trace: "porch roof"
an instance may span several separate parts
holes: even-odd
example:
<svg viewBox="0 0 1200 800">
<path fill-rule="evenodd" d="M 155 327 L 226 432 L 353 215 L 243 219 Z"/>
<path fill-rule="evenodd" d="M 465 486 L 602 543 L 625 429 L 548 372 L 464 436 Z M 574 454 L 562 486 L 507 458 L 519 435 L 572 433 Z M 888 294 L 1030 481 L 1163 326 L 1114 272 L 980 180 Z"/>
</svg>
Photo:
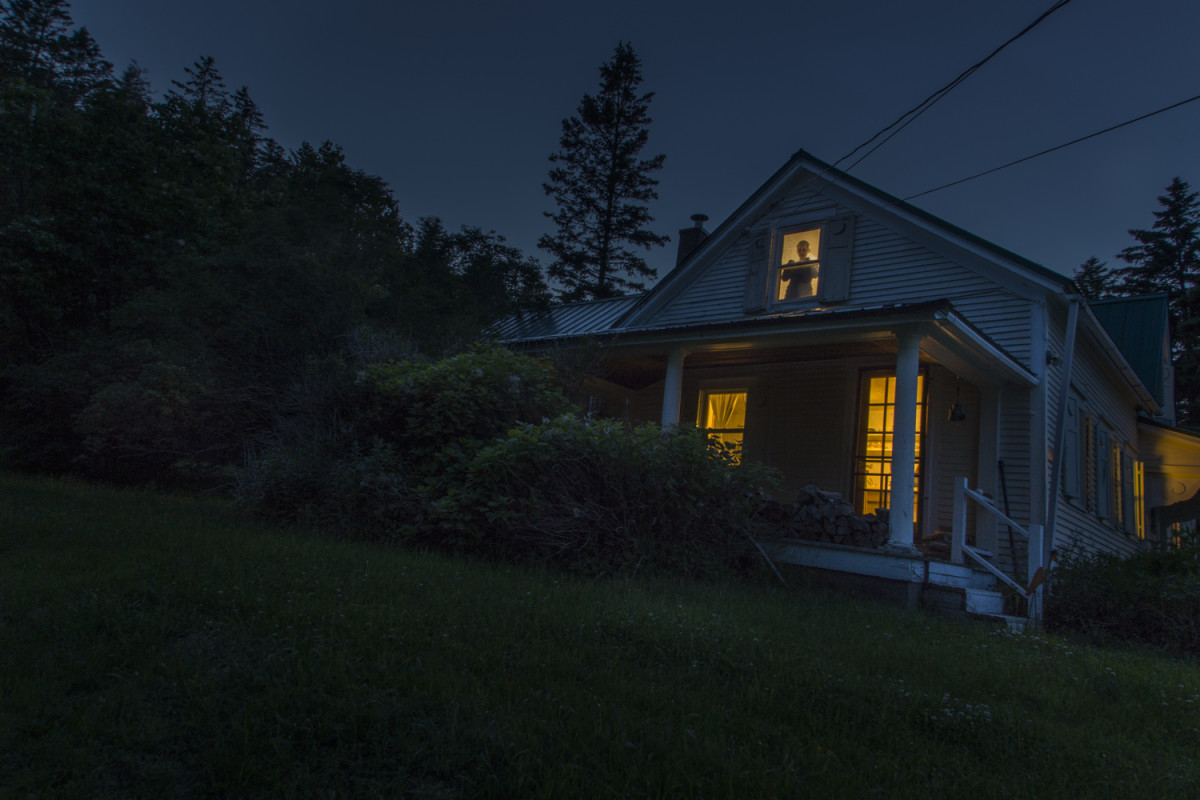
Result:
<svg viewBox="0 0 1200 800">
<path fill-rule="evenodd" d="M 506 345 L 536 350 L 574 344 L 590 338 L 625 353 L 653 354 L 679 346 L 693 353 L 758 349 L 792 344 L 813 345 L 858 342 L 891 342 L 898 331 L 916 328 L 923 334 L 922 351 L 972 381 L 983 384 L 1009 382 L 1030 386 L 1037 384 L 1038 377 L 959 314 L 949 300 L 942 299 L 918 303 L 886 305 L 863 308 L 817 308 L 716 323 L 697 323 L 669 326 L 622 327 L 617 320 L 617 302 L 607 300 L 612 313 L 592 315 L 588 326 L 579 307 L 575 317 L 528 326 L 520 334 L 513 326 L 506 329 L 518 335 L 500 339 Z"/>
</svg>

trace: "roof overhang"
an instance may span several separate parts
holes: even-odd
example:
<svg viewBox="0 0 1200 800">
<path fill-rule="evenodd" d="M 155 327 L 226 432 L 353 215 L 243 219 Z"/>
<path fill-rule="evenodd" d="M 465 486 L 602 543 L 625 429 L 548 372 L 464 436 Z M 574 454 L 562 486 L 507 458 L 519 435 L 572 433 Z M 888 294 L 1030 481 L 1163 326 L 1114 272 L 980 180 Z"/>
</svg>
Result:
<svg viewBox="0 0 1200 800">
<path fill-rule="evenodd" d="M 585 339 L 599 343 L 614 355 L 638 356 L 661 355 L 679 347 L 692 354 L 759 350 L 784 347 L 857 344 L 875 342 L 892 349 L 898 333 L 915 330 L 922 336 L 921 352 L 978 385 L 1012 384 L 1034 386 L 1040 378 L 962 318 L 946 299 L 920 303 L 848 309 L 822 309 L 750 318 L 736 321 L 664 327 L 629 328 L 583 337 L 550 337 L 509 342 L 520 349 L 549 350 L 581 344 Z"/>
</svg>

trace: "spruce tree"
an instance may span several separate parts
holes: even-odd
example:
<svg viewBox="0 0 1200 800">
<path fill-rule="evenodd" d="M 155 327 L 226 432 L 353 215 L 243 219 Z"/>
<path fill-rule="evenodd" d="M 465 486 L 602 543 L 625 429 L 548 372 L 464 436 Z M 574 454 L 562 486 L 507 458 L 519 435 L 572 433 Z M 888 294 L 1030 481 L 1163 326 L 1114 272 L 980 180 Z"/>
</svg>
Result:
<svg viewBox="0 0 1200 800">
<path fill-rule="evenodd" d="M 1121 282 L 1123 293 L 1133 295 L 1151 292 L 1168 293 L 1176 386 L 1177 412 L 1180 423 L 1200 426 L 1200 193 L 1191 191 L 1187 183 L 1176 176 L 1167 188 L 1166 194 L 1158 197 L 1160 209 L 1154 212 L 1155 221 L 1151 229 L 1133 229 L 1129 231 L 1137 243 L 1117 255 L 1129 265 L 1115 271 Z"/>
<path fill-rule="evenodd" d="M 1161 208 L 1154 212 L 1155 222 L 1150 230 L 1132 229 L 1128 232 L 1138 243 L 1119 252 L 1118 257 L 1129 265 L 1117 270 L 1126 292 L 1133 295 L 1161 291 L 1170 293 L 1173 313 L 1182 313 L 1185 297 L 1200 279 L 1200 193 L 1190 191 L 1186 182 L 1176 176 L 1168 187 L 1165 195 L 1157 197 Z"/>
<path fill-rule="evenodd" d="M 557 211 L 544 214 L 556 224 L 558 233 L 541 236 L 538 246 L 554 257 L 547 274 L 560 285 L 560 297 L 567 301 L 610 297 L 645 288 L 644 280 L 656 275 L 637 251 L 664 245 L 669 239 L 647 228 L 652 221 L 646 202 L 657 198 L 657 180 L 650 176 L 664 165 L 665 154 L 644 159 L 639 156 L 648 142 L 649 105 L 654 93 L 638 94 L 642 78 L 639 59 L 629 43 L 619 43 L 611 59 L 600 67 L 601 81 L 598 95 L 585 94 L 574 116 L 563 120 L 559 151 L 549 157 L 554 166 L 543 189 L 557 203 Z"/>
<path fill-rule="evenodd" d="M 1072 277 L 1074 282 L 1082 295 L 1089 300 L 1096 300 L 1113 295 L 1116 289 L 1115 282 L 1112 272 L 1105 263 L 1092 255 L 1076 269 Z"/>
</svg>

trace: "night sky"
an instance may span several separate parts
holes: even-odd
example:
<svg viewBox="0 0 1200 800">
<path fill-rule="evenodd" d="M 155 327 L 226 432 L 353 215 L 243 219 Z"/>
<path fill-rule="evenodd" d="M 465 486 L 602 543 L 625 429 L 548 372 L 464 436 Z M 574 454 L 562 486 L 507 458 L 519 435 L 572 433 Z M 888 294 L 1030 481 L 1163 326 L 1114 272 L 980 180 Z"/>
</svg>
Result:
<svg viewBox="0 0 1200 800">
<path fill-rule="evenodd" d="M 644 89 L 655 92 L 649 154 L 668 154 L 653 212 L 656 231 L 674 236 L 696 211 L 709 214 L 711 231 L 799 148 L 833 163 L 1049 9 L 1052 0 L 845 0 L 841 2 L 549 2 L 312 2 L 308 0 L 74 0 L 71 9 L 76 25 L 87 26 L 119 73 L 132 59 L 146 69 L 154 91 L 161 94 L 201 55 L 212 55 L 230 90 L 246 85 L 266 117 L 270 135 L 287 148 L 330 140 L 344 147 L 349 164 L 388 181 L 407 220 L 439 215 L 452 228 L 466 223 L 497 231 L 526 253 L 547 260 L 535 247 L 552 206 L 541 187 L 565 117 L 573 114 L 583 93 L 597 90 L 600 67 L 620 40 L 630 41 L 643 61 Z M 1200 94 L 1200 2 L 1190 0 L 1075 0 L 1012 45 L 851 173 L 901 198 L 1001 164 Z M 1157 198 L 1176 174 L 1200 189 L 1200 100 L 1130 127 L 978 180 L 914 200 L 917 206 L 1052 269 L 1069 274 L 1091 254 L 1113 263 L 1115 253 L 1132 242 L 1126 229 L 1151 226 Z M 663 275 L 674 262 L 674 243 L 648 257 Z"/>
</svg>

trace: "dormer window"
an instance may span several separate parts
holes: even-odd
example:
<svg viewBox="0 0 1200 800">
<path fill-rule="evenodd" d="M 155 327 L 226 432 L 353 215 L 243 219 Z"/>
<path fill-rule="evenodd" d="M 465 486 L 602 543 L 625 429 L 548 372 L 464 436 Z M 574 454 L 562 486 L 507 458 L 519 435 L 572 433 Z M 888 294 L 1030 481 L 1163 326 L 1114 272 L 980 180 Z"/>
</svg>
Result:
<svg viewBox="0 0 1200 800">
<path fill-rule="evenodd" d="M 784 311 L 845 302 L 849 297 L 855 223 L 853 214 L 781 227 L 760 229 L 752 233 L 748 248 L 747 278 L 744 311 L 748 314 L 757 314 L 774 310 Z"/>
<path fill-rule="evenodd" d="M 784 233 L 780 238 L 781 243 L 774 296 L 776 302 L 811 299 L 818 297 L 818 284 L 820 269 L 821 228 L 812 228 L 803 230 Z"/>
</svg>

